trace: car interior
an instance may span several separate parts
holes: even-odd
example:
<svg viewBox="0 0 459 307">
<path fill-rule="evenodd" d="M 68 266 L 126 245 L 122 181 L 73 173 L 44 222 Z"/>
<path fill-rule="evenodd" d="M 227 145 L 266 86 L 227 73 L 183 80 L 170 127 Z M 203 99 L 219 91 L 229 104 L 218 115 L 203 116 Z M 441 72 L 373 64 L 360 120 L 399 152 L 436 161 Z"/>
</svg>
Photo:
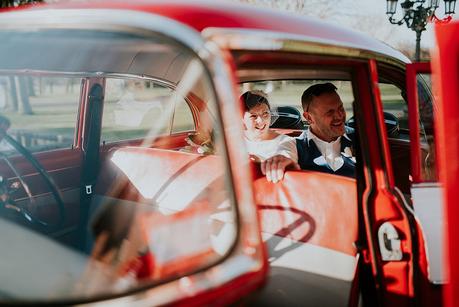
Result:
<svg viewBox="0 0 459 307">
<path fill-rule="evenodd" d="M 65 47 L 57 48 L 43 61 L 36 57 L 50 48 L 45 44 L 64 34 L 57 31 L 45 34 L 45 40 L 32 34 L 17 42 L 21 50 L 32 49 L 38 51 L 26 61 L 2 63 L 0 84 L 18 84 L 18 90 L 27 87 L 31 98 L 16 109 L 5 103 L 0 125 L 3 138 L 0 164 L 1 186 L 6 205 L 2 210 L 2 217 L 36 233 L 43 234 L 69 249 L 90 258 L 99 255 L 93 251 L 100 246 L 103 258 L 112 251 L 119 256 L 122 243 L 128 240 L 142 256 L 148 253 L 155 259 L 146 261 L 147 272 L 132 271 L 139 280 L 120 288 L 102 289 L 96 294 L 118 293 L 146 283 L 157 284 L 203 269 L 225 258 L 234 246 L 238 234 L 238 214 L 232 188 L 233 176 L 227 151 L 231 129 L 237 126 L 238 145 L 242 143 L 240 114 L 234 114 L 231 121 L 224 119 L 211 79 L 196 55 L 177 46 L 135 36 L 79 31 L 75 41 L 69 39 Z M 280 288 L 291 300 L 320 297 L 332 305 L 348 301 L 357 281 L 359 226 L 359 192 L 362 188 L 363 164 L 357 143 L 356 154 L 360 177 L 352 178 L 306 170 L 288 171 L 282 181 L 275 184 L 266 180 L 257 163 L 250 162 L 244 148 L 238 149 L 251 173 L 253 196 L 260 218 L 262 235 L 267 247 L 271 267 L 269 281 L 256 303 L 276 304 L 276 294 Z M 335 83 L 345 107 L 348 125 L 359 131 L 359 106 L 370 102 L 362 101 L 356 69 L 362 62 L 315 55 L 298 56 L 289 53 L 265 53 L 233 51 L 241 93 L 248 89 L 259 89 L 267 92 L 275 119 L 271 128 L 297 138 L 308 125 L 302 117 L 300 98 L 302 93 L 309 85 L 325 81 Z M 410 191 L 410 153 L 403 92 L 404 84 L 390 67 L 380 67 L 385 124 L 396 184 L 408 198 Z M 75 54 L 74 62 L 63 61 L 62 54 Z M 49 294 L 44 291 L 31 298 L 42 299 Z M 0 47 L 0 56 L 8 51 Z M 99 50 L 111 50 L 102 56 Z"/>
</svg>

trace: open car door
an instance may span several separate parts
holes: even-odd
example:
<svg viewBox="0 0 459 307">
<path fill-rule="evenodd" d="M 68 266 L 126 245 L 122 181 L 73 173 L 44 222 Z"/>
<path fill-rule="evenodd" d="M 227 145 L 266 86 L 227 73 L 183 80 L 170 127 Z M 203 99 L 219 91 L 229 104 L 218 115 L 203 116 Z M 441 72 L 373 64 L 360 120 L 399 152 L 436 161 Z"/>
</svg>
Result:
<svg viewBox="0 0 459 307">
<path fill-rule="evenodd" d="M 435 117 L 439 105 L 434 101 L 432 93 L 432 79 L 430 63 L 415 63 L 407 65 L 406 83 L 407 87 L 408 109 L 410 136 L 411 164 L 411 198 L 414 213 L 417 219 L 417 226 L 419 234 L 419 257 L 417 274 L 415 276 L 419 290 L 418 299 L 428 305 L 437 304 L 442 301 L 442 290 L 447 280 L 444 267 L 445 251 L 444 229 L 445 225 L 444 204 L 442 195 L 443 187 L 438 178 L 439 168 L 437 156 L 438 147 L 435 130 L 439 120 Z"/>
<path fill-rule="evenodd" d="M 435 171 L 433 167 L 434 156 L 434 152 L 428 148 L 433 147 L 433 136 L 428 138 L 425 131 L 429 131 L 432 136 L 433 126 L 431 114 L 433 109 L 431 94 L 426 82 L 420 76 L 418 80 L 414 68 L 421 69 L 424 74 L 428 68 L 427 64 L 413 66 L 407 65 L 407 88 L 409 104 L 408 112 L 409 118 L 411 140 L 395 139 L 398 143 L 408 144 L 411 152 L 412 165 L 398 166 L 406 168 L 401 170 L 396 168 L 391 160 L 397 158 L 398 152 L 389 151 L 389 142 L 394 142 L 388 134 L 387 127 L 392 123 L 385 118 L 382 111 L 381 94 L 378 85 L 377 63 L 369 60 L 369 72 L 372 82 L 371 93 L 373 104 L 363 107 L 365 121 L 361 121 L 367 140 L 361 142 L 363 147 L 369 146 L 370 156 L 366 161 L 372 170 L 369 172 L 365 171 L 365 184 L 362 202 L 362 213 L 364 221 L 368 251 L 363 250 L 363 261 L 371 266 L 376 295 L 379 304 L 386 306 L 392 305 L 396 306 L 431 305 L 441 300 L 441 287 L 437 285 L 442 279 L 441 263 L 435 264 L 431 259 L 441 260 L 442 254 L 437 240 L 441 234 L 441 206 L 435 211 L 433 199 L 438 194 L 438 187 L 435 183 Z M 411 182 L 411 189 L 401 189 L 394 179 L 397 172 L 406 173 L 406 182 Z M 420 114 L 430 121 L 430 125 L 418 123 Z M 427 253 L 429 241 L 433 249 Z M 422 98 L 422 103 L 417 103 L 417 97 Z M 376 125 L 367 126 L 374 121 Z M 366 108 L 373 106 L 373 110 Z M 430 194 L 436 190 L 437 194 Z M 435 219 L 435 225 L 431 219 Z M 372 121 L 371 116 L 376 118 Z"/>
<path fill-rule="evenodd" d="M 410 140 L 411 165 L 409 174 L 410 190 L 402 192 L 394 183 L 394 173 L 400 170 L 389 167 L 392 163 L 385 148 L 386 144 L 382 142 L 381 156 L 387 169 L 382 179 L 374 172 L 372 184 L 376 190 L 368 198 L 363 210 L 373 272 L 381 305 L 410 306 L 414 305 L 425 306 L 437 305 L 441 303 L 442 285 L 445 281 L 443 266 L 443 211 L 441 195 L 442 188 L 438 182 L 435 154 L 434 121 L 435 106 L 430 89 L 430 64 L 426 63 L 407 64 L 406 83 Z M 376 111 L 382 136 L 387 135 L 382 116 L 379 112 L 379 91 L 373 87 L 374 92 Z M 375 71 L 371 70 L 374 85 L 377 81 Z"/>
<path fill-rule="evenodd" d="M 444 215 L 446 225 L 444 229 L 445 235 L 443 239 L 445 254 L 443 268 L 449 280 L 445 292 L 445 306 L 457 306 L 459 302 L 458 292 L 459 286 L 459 251 L 457 241 L 459 230 L 457 223 L 459 212 L 457 197 L 459 188 L 459 161 L 458 157 L 459 143 L 457 139 L 459 119 L 459 94 L 458 90 L 459 78 L 459 22 L 453 22 L 445 25 L 438 25 L 436 29 L 437 47 L 433 59 L 433 69 L 436 77 L 433 81 L 438 99 L 437 122 L 435 127 L 437 139 L 437 157 L 439 169 L 439 180 L 443 187 Z"/>
<path fill-rule="evenodd" d="M 203 40 L 199 33 L 173 20 L 144 12 L 94 9 L 37 10 L 2 13 L 0 33 L 3 42 L 0 47 L 0 74 L 14 78 L 34 76 L 38 83 L 56 79 L 55 88 L 66 88 L 60 77 L 81 78 L 78 110 L 65 115 L 75 119 L 72 125 L 76 127 L 72 149 L 83 157 L 75 158 L 62 151 L 59 161 L 43 161 L 47 149 L 43 147 L 35 151 L 13 133 L 26 123 L 49 124 L 58 118 L 55 101 L 43 96 L 33 117 L 18 122 L 11 110 L 1 108 L 0 133 L 4 141 L 15 139 L 13 149 L 2 143 L 1 178 L 0 242 L 3 252 L 0 261 L 9 273 L 0 276 L 0 302 L 7 304 L 81 304 L 98 302 L 129 305 L 157 305 L 180 304 L 191 306 L 211 304 L 222 305 L 233 303 L 263 285 L 267 271 L 267 262 L 252 194 L 249 161 L 241 149 L 243 140 L 240 122 L 238 100 L 233 87 L 234 74 L 216 46 Z M 63 194 L 66 190 L 55 170 L 70 168 L 74 171 L 71 189 L 77 192 L 60 200 L 64 211 L 71 212 L 76 239 L 67 238 L 58 230 L 49 231 L 34 228 L 27 219 L 29 212 L 47 214 L 41 204 L 47 204 L 52 192 Z M 53 191 L 44 188 L 28 198 L 13 193 L 11 184 L 20 180 L 25 182 L 13 188 L 37 190 L 29 175 L 34 173 L 27 160 L 50 180 Z M 193 151 L 189 136 L 202 136 L 206 131 L 215 148 Z M 61 214 L 59 225 L 68 225 L 67 215 Z M 59 133 L 52 125 L 47 125 L 48 134 Z M 185 130 L 175 123 L 189 120 Z"/>
</svg>

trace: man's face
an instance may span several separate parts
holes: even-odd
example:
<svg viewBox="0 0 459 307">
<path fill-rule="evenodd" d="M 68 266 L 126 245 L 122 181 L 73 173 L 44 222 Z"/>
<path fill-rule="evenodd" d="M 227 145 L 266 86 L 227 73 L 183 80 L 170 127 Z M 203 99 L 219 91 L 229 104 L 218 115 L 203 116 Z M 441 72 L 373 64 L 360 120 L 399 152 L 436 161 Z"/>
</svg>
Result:
<svg viewBox="0 0 459 307">
<path fill-rule="evenodd" d="M 346 118 L 346 114 L 341 99 L 337 93 L 325 93 L 316 97 L 315 97 L 309 107 L 308 112 L 304 111 L 304 116 L 307 120 L 309 122 L 311 131 L 318 137 L 327 142 L 335 141 L 337 138 L 345 133 L 345 129 L 344 125 Z"/>
<path fill-rule="evenodd" d="M 259 104 L 252 108 L 248 111 L 244 113 L 243 121 L 245 129 L 246 136 L 251 140 L 262 140 L 266 139 L 268 135 L 271 118 L 269 107 L 265 104 Z"/>
</svg>

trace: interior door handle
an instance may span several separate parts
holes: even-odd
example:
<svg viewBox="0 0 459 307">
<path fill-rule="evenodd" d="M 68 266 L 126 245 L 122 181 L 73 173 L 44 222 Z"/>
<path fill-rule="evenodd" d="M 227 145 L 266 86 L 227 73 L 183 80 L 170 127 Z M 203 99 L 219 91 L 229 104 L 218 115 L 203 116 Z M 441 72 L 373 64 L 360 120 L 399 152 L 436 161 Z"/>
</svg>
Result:
<svg viewBox="0 0 459 307">
<path fill-rule="evenodd" d="M 385 222 L 379 227 L 378 234 L 378 238 L 381 255 L 383 261 L 398 261 L 402 260 L 403 254 L 401 247 L 401 242 L 397 231 L 393 225 L 389 222 Z"/>
</svg>

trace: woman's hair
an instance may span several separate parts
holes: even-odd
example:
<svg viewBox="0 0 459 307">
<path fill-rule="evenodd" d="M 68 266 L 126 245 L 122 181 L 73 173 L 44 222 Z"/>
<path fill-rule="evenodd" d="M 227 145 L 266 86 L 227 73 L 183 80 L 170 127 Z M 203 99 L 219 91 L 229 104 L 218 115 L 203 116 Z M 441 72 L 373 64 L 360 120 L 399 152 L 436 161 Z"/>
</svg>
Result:
<svg viewBox="0 0 459 307">
<path fill-rule="evenodd" d="M 240 96 L 240 100 L 243 102 L 245 111 L 248 111 L 258 105 L 263 104 L 267 105 L 270 110 L 270 106 L 266 93 L 260 90 L 251 90 L 253 91 L 248 91 L 244 93 Z"/>
</svg>

